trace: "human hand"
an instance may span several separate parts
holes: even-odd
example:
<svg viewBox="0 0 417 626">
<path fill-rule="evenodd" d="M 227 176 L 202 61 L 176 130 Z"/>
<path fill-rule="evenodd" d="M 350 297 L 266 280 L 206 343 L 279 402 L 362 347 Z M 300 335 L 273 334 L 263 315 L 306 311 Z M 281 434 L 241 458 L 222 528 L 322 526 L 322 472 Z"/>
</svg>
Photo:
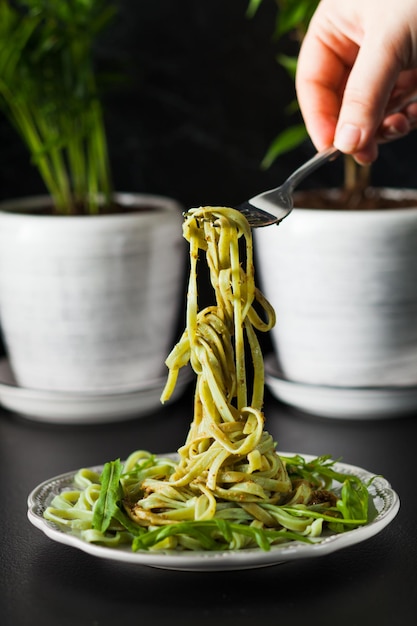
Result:
<svg viewBox="0 0 417 626">
<path fill-rule="evenodd" d="M 417 0 L 321 0 L 302 44 L 298 61 L 296 84 L 298 99 L 307 130 L 317 148 L 322 149 L 333 144 L 343 152 L 353 154 L 358 163 L 369 163 L 377 159 L 379 143 L 403 136 L 417 125 Z"/>
</svg>

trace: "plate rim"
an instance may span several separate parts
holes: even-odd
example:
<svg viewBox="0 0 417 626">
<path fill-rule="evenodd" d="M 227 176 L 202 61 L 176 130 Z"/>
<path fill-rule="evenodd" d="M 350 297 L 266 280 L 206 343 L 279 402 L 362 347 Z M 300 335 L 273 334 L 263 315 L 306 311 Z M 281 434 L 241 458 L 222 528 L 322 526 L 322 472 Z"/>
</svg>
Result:
<svg viewBox="0 0 417 626">
<path fill-rule="evenodd" d="M 365 479 L 375 478 L 374 483 L 377 487 L 374 500 L 384 495 L 389 502 L 388 506 L 381 509 L 375 519 L 367 525 L 339 534 L 329 535 L 318 543 L 310 544 L 291 542 L 274 546 L 268 552 L 257 548 L 230 551 L 164 552 L 141 551 L 133 552 L 130 548 L 122 547 L 113 548 L 83 541 L 80 537 L 70 534 L 42 517 L 38 508 L 47 506 L 46 499 L 55 495 L 53 488 L 58 482 L 67 481 L 75 475 L 78 469 L 57 475 L 38 484 L 29 494 L 27 500 L 28 509 L 27 514 L 29 521 L 53 541 L 73 547 L 96 557 L 121 562 L 179 571 L 221 571 L 249 569 L 277 565 L 292 560 L 322 556 L 364 541 L 376 535 L 392 522 L 400 509 L 400 498 L 387 479 L 366 469 L 339 461 L 335 461 L 335 468 L 361 477 Z M 318 457 L 315 455 L 281 451 L 277 451 L 280 456 L 292 456 L 299 454 L 308 461 Z M 175 457 L 177 453 L 156 454 L 158 458 Z M 103 465 L 87 468 L 99 472 Z"/>
</svg>

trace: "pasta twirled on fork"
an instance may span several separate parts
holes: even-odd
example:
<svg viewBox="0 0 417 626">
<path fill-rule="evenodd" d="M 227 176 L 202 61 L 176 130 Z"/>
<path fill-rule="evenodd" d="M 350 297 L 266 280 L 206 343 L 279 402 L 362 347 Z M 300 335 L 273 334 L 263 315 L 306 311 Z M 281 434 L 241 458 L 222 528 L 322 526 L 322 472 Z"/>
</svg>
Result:
<svg viewBox="0 0 417 626">
<path fill-rule="evenodd" d="M 286 470 L 277 453 L 271 435 L 264 430 L 263 402 L 264 386 L 263 358 L 255 330 L 268 331 L 275 322 L 274 310 L 255 285 L 251 231 L 246 221 L 235 209 L 206 207 L 192 210 L 186 216 L 183 233 L 190 246 L 190 279 L 188 289 L 186 328 L 182 337 L 169 356 L 166 362 L 170 372 L 162 400 L 168 399 L 173 390 L 179 369 L 190 362 L 197 376 L 193 421 L 185 444 L 179 449 L 179 464 L 168 480 L 145 480 L 143 484 L 144 497 L 130 507 L 130 515 L 139 523 L 166 524 L 178 521 L 179 511 L 177 500 L 182 501 L 187 492 L 184 508 L 188 516 L 190 497 L 195 499 L 194 519 L 211 519 L 221 510 L 232 516 L 234 511 L 239 519 L 240 513 L 237 509 L 241 508 L 263 523 L 271 518 L 256 503 L 278 503 L 293 489 Z M 202 310 L 198 308 L 197 267 L 200 254 L 205 252 L 216 303 Z M 249 392 L 247 370 L 248 352 L 252 362 L 253 381 Z M 240 239 L 245 243 L 243 260 L 240 250 Z M 167 492 L 174 498 L 168 505 Z M 255 305 L 263 311 L 263 316 L 256 311 Z"/>
</svg>

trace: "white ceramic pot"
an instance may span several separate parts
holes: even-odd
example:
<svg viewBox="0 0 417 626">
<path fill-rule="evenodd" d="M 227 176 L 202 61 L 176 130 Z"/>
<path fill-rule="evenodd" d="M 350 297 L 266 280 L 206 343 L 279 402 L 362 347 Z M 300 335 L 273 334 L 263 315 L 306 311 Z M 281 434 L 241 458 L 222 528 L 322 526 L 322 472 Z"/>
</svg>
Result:
<svg viewBox="0 0 417 626">
<path fill-rule="evenodd" d="M 26 388 L 83 392 L 117 392 L 137 389 L 165 374 L 164 361 L 175 339 L 175 331 L 183 295 L 185 252 L 181 226 L 182 222 L 181 207 L 173 200 L 161 197 L 133 194 L 116 194 L 115 199 L 130 210 L 122 214 L 66 217 L 27 213 L 45 206 L 46 197 L 30 198 L 4 203 L 0 206 L 0 320 L 10 364 L 19 385 Z"/>
<path fill-rule="evenodd" d="M 282 372 L 287 379 L 308 384 L 353 387 L 385 387 L 391 385 L 417 385 L 417 193 L 416 208 L 372 210 L 323 210 L 298 208 L 278 226 L 256 229 L 255 241 L 260 279 L 265 294 L 276 309 L 277 323 L 272 332 L 272 339 Z M 395 190 L 387 190 L 395 198 L 401 193 Z"/>
</svg>

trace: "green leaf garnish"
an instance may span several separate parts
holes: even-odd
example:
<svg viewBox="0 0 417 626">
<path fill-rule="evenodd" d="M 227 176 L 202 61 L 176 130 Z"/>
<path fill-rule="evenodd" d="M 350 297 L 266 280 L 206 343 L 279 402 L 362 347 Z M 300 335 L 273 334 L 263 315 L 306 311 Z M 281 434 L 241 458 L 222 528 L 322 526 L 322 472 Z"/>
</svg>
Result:
<svg viewBox="0 0 417 626">
<path fill-rule="evenodd" d="M 116 460 L 105 464 L 100 478 L 101 482 L 101 488 L 100 495 L 94 507 L 92 527 L 104 533 L 109 528 L 112 518 L 116 515 L 119 510 L 118 504 L 122 496 L 120 480 L 123 470 L 123 466 L 119 458 Z"/>
<path fill-rule="evenodd" d="M 196 539 L 200 542 L 203 549 L 212 550 L 227 549 L 234 533 L 244 535 L 252 539 L 257 546 L 265 551 L 269 551 L 272 543 L 278 541 L 288 541 L 293 540 L 311 543 L 311 539 L 285 529 L 277 530 L 262 529 L 255 526 L 250 526 L 219 519 L 213 519 L 205 521 L 194 521 L 171 524 L 144 533 L 134 539 L 132 545 L 132 550 L 149 549 L 169 537 L 180 535 L 187 535 Z"/>
</svg>

